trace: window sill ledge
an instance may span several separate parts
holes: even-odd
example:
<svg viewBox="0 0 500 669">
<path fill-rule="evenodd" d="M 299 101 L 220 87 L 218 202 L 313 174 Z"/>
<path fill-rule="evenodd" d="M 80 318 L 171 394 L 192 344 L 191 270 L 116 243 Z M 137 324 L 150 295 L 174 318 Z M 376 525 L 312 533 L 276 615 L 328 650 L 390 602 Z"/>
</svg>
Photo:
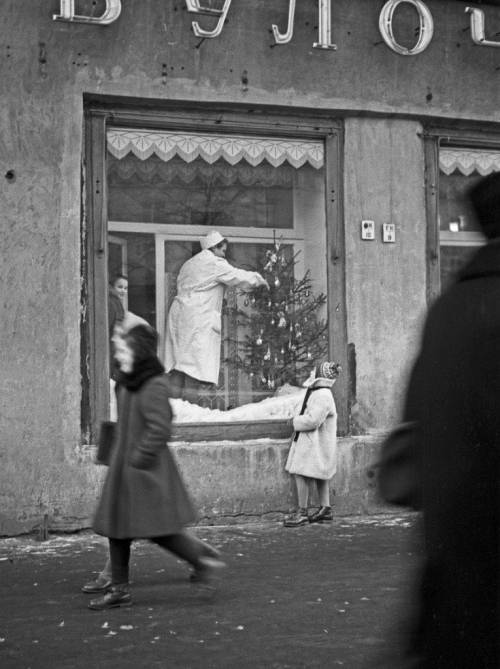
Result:
<svg viewBox="0 0 500 669">
<path fill-rule="evenodd" d="M 170 442 L 238 441 L 243 441 L 266 438 L 273 439 L 285 439 L 291 437 L 292 433 L 289 419 L 271 419 L 262 421 L 248 421 L 192 423 L 173 423 Z"/>
</svg>

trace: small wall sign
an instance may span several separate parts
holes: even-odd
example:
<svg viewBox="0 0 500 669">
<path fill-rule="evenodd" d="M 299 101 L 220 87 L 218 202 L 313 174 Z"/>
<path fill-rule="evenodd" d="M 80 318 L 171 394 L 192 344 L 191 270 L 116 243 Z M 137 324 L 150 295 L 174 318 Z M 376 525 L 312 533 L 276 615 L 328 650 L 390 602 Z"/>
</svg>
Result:
<svg viewBox="0 0 500 669">
<path fill-rule="evenodd" d="M 391 223 L 384 223 L 382 227 L 382 239 L 384 243 L 395 243 L 395 224 Z"/>
<path fill-rule="evenodd" d="M 375 240 L 375 222 L 371 220 L 361 220 L 361 238 L 364 240 Z"/>
</svg>

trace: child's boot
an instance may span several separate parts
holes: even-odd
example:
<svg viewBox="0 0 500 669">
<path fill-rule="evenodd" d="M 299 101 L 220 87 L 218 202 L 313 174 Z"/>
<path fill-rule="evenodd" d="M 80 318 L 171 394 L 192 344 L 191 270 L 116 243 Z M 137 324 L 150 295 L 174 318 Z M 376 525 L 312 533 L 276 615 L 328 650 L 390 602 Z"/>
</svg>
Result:
<svg viewBox="0 0 500 669">
<path fill-rule="evenodd" d="M 299 508 L 297 512 L 285 518 L 284 523 L 284 527 L 298 527 L 304 525 L 308 523 L 308 517 L 306 508 Z"/>
<path fill-rule="evenodd" d="M 321 506 L 318 510 L 309 517 L 309 522 L 312 523 L 329 521 L 333 521 L 333 515 L 331 506 Z"/>
</svg>

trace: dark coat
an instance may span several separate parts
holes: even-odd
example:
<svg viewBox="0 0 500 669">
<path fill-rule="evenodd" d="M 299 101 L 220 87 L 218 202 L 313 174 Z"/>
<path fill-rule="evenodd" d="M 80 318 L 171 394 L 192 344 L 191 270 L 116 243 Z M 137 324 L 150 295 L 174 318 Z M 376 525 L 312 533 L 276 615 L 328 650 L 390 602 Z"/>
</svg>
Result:
<svg viewBox="0 0 500 669">
<path fill-rule="evenodd" d="M 164 374 L 149 378 L 135 393 L 121 385 L 118 391 L 118 416 L 117 433 L 109 468 L 95 516 L 93 528 L 99 534 L 114 538 L 148 538 L 178 533 L 187 524 L 195 520 L 195 513 L 175 462 L 167 444 L 170 432 L 172 414 L 169 402 L 169 385 Z"/>
<path fill-rule="evenodd" d="M 424 331 L 422 347 L 413 371 L 408 389 L 405 420 L 418 420 L 421 427 L 419 449 L 426 558 L 421 596 L 422 612 L 418 637 L 426 658 L 421 667 L 477 669 L 499 667 L 500 616 L 499 563 L 500 533 L 499 529 L 500 503 L 500 241 L 496 240 L 481 248 L 463 271 L 458 281 L 438 299 L 430 310 Z"/>
</svg>

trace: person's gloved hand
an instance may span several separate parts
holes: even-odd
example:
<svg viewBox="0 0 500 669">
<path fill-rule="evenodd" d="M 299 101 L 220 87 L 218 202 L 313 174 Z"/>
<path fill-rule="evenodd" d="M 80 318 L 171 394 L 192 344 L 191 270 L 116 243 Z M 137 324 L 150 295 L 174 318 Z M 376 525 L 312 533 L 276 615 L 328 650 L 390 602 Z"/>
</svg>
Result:
<svg viewBox="0 0 500 669">
<path fill-rule="evenodd" d="M 136 447 L 131 454 L 129 460 L 129 464 L 136 469 L 140 469 L 144 470 L 151 469 L 154 465 L 156 460 L 156 456 L 150 453 L 144 451 Z"/>
</svg>

